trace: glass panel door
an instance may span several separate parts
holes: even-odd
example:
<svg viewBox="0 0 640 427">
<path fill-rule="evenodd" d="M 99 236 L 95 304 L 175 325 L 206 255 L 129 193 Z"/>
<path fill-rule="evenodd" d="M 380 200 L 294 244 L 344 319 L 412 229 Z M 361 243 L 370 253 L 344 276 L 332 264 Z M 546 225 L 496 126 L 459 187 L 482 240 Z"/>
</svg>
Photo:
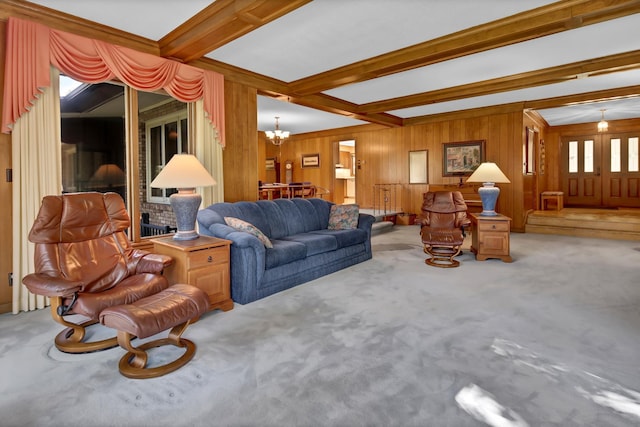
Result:
<svg viewBox="0 0 640 427">
<path fill-rule="evenodd" d="M 605 134 L 587 137 L 577 137 L 563 138 L 562 143 L 563 164 L 562 177 L 565 205 L 596 207 L 640 207 L 639 135 L 634 132 L 624 134 Z"/>
<path fill-rule="evenodd" d="M 569 205 L 590 206 L 600 206 L 602 198 L 600 168 L 601 155 L 600 154 L 600 143 L 596 138 L 590 137 L 571 137 L 562 140 L 563 167 L 562 180 L 565 200 L 565 204 Z"/>
<path fill-rule="evenodd" d="M 638 169 L 638 133 L 628 133 L 626 134 L 603 135 L 603 164 L 607 166 L 602 170 L 603 196 L 602 205 L 608 207 L 640 207 L 640 173 Z"/>
</svg>

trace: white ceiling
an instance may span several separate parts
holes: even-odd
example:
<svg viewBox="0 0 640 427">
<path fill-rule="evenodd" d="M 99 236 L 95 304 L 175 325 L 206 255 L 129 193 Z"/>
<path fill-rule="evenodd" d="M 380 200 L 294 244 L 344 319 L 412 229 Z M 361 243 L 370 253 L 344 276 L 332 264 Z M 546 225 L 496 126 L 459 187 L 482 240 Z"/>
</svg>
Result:
<svg viewBox="0 0 640 427">
<path fill-rule="evenodd" d="M 289 82 L 358 61 L 551 3 L 547 0 L 316 0 L 205 55 L 210 58 L 285 82 Z M 360 104 L 456 86 L 640 49 L 640 13 L 629 16 L 582 27 L 508 46 L 329 90 L 325 94 L 353 103 Z M 39 4 L 157 41 L 212 2 L 206 0 L 189 0 L 178 2 L 162 0 L 34 0 Z M 420 106 L 386 112 L 402 118 L 406 118 L 506 103 L 529 101 L 640 84 L 640 71 L 632 70 L 512 91 Z M 258 102 L 258 129 L 263 130 L 273 129 L 275 115 L 280 117 L 280 128 L 295 134 L 367 123 L 349 117 L 316 110 L 260 95 Z M 550 125 L 600 121 L 602 107 L 606 109 L 606 118 L 610 120 L 640 117 L 640 98 L 627 98 L 596 104 L 583 104 L 538 111 Z"/>
</svg>

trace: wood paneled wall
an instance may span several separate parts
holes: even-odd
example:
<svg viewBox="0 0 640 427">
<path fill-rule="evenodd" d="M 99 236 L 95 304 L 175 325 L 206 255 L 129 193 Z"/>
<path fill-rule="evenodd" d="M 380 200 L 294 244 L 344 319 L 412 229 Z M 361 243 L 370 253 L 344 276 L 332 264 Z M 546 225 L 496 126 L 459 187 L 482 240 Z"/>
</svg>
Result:
<svg viewBox="0 0 640 427">
<path fill-rule="evenodd" d="M 542 117 L 535 112 L 525 111 L 524 118 L 522 139 L 523 145 L 523 161 L 522 168 L 524 171 L 524 153 L 527 127 L 532 129 L 537 137 L 535 144 L 535 173 L 527 175 L 523 173 L 523 183 L 522 187 L 523 199 L 523 211 L 540 209 L 540 202 L 539 193 L 547 189 L 548 168 L 549 159 L 546 153 L 546 131 L 548 126 Z M 550 159 L 555 161 L 558 159 Z"/>
<path fill-rule="evenodd" d="M 226 146 L 223 151 L 224 185 L 225 200 L 231 202 L 245 200 L 255 200 L 257 196 L 259 175 L 258 170 L 259 152 L 258 147 L 257 114 L 257 90 L 237 83 L 225 81 L 225 108 Z M 264 170 L 264 160 L 260 165 Z"/>
<path fill-rule="evenodd" d="M 456 142 L 474 140 L 486 140 L 486 160 L 497 163 L 510 180 L 512 184 L 502 184 L 497 210 L 513 219 L 513 231 L 523 231 L 525 218 L 522 191 L 523 182 L 522 165 L 522 149 L 524 130 L 522 110 L 476 117 L 455 119 L 391 129 L 377 126 L 362 126 L 295 136 L 281 146 L 283 160 L 294 159 L 294 181 L 310 181 L 334 192 L 333 168 L 336 145 L 340 140 L 355 139 L 356 145 L 356 201 L 362 208 L 374 207 L 374 184 L 398 184 L 397 207 L 406 212 L 419 212 L 422 202 L 422 194 L 429 189 L 429 185 L 458 184 L 459 178 L 443 177 L 442 144 L 446 142 Z M 413 150 L 428 150 L 428 184 L 408 184 L 408 153 Z M 300 168 L 301 155 L 309 153 L 320 153 L 321 168 Z M 271 149 L 267 147 L 268 158 Z"/>
</svg>

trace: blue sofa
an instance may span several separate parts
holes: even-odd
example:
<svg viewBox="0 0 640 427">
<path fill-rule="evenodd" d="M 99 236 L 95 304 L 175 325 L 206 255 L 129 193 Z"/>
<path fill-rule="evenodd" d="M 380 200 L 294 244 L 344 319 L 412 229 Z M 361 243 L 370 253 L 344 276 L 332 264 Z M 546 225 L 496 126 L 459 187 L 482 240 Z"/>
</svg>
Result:
<svg viewBox="0 0 640 427">
<path fill-rule="evenodd" d="M 245 304 L 325 275 L 372 258 L 371 241 L 371 228 L 375 219 L 372 215 L 359 214 L 357 229 L 329 230 L 328 225 L 332 203 L 321 199 L 296 199 L 261 200 L 256 202 L 217 203 L 199 211 L 197 216 L 200 234 L 231 240 L 231 296 L 236 303 Z M 271 241 L 273 248 L 268 248 L 253 234 L 233 228 L 226 224 L 224 217 L 238 218 L 255 226 Z"/>
</svg>

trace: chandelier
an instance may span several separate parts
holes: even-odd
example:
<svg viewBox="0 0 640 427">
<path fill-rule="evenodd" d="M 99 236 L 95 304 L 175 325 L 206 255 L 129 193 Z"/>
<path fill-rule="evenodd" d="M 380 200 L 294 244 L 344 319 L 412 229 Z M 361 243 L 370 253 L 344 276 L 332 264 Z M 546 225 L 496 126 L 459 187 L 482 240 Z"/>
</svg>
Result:
<svg viewBox="0 0 640 427">
<path fill-rule="evenodd" d="M 272 144 L 278 146 L 282 144 L 287 137 L 288 139 L 290 132 L 288 131 L 283 131 L 279 129 L 279 121 L 278 123 L 279 118 L 277 115 L 275 118 L 275 131 L 265 131 L 265 135 L 269 138 Z"/>
<path fill-rule="evenodd" d="M 608 129 L 608 122 L 605 120 L 604 115 L 604 111 L 605 113 L 606 109 L 601 109 L 601 120 L 597 125 L 598 132 L 606 132 Z"/>
</svg>

